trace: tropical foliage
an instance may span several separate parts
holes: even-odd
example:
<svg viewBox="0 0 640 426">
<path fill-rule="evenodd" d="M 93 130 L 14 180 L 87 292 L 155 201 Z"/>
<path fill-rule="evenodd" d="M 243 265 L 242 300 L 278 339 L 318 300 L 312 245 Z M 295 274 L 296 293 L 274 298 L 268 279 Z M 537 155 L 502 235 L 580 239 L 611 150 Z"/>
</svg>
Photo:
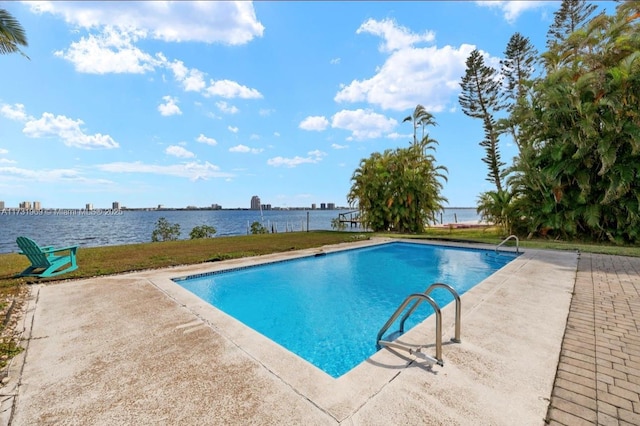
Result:
<svg viewBox="0 0 640 426">
<path fill-rule="evenodd" d="M 352 175 L 352 184 L 348 197 L 349 205 L 358 207 L 362 226 L 375 231 L 390 231 L 406 233 L 421 233 L 427 224 L 436 222 L 436 213 L 441 211 L 446 200 L 441 194 L 442 180 L 446 180 L 446 167 L 437 164 L 433 153 L 437 142 L 424 133 L 424 125 L 436 125 L 432 115 L 424 110 L 422 106 L 418 105 L 413 115 L 404 121 L 412 121 L 414 130 L 414 139 L 408 148 L 386 149 L 383 153 L 374 153 L 368 158 L 362 159 L 359 166 Z M 417 140 L 417 128 L 422 128 L 423 136 Z"/>
<path fill-rule="evenodd" d="M 519 149 L 519 154 L 510 168 L 504 193 L 499 190 L 480 195 L 478 210 L 503 226 L 522 233 L 544 235 L 556 238 L 572 238 L 637 243 L 640 239 L 640 94 L 640 3 L 629 1 L 619 3 L 613 15 L 601 14 L 591 17 L 595 8 L 584 1 L 564 0 L 549 31 L 546 52 L 539 57 L 545 75 L 535 78 L 529 73 L 522 73 L 516 77 L 505 75 L 504 63 L 502 72 L 505 83 L 501 89 L 509 101 L 503 112 L 508 116 L 500 122 L 499 130 L 511 133 Z"/>
<path fill-rule="evenodd" d="M 555 45 L 543 56 L 547 69 L 547 76 L 537 83 L 532 108 L 534 116 L 532 134 L 533 146 L 524 153 L 523 160 L 540 173 L 537 179 L 547 189 L 546 195 L 539 192 L 530 195 L 531 201 L 539 201 L 544 214 L 534 218 L 534 224 L 548 228 L 556 234 L 562 236 L 588 235 L 598 240 L 636 242 L 640 234 L 640 111 L 640 29 L 638 23 L 640 4 L 629 2 L 618 6 L 615 16 L 598 15 L 570 35 L 564 44 Z"/>
<path fill-rule="evenodd" d="M 486 191 L 479 196 L 477 211 L 481 216 L 482 220 L 500 227 L 504 234 L 509 235 L 513 234 L 513 223 L 512 225 L 514 204 L 512 201 L 512 194 L 506 190 L 498 191 Z"/>
<path fill-rule="evenodd" d="M 22 55 L 28 58 L 20 49 L 20 46 L 27 47 L 28 45 L 26 34 L 20 23 L 5 9 L 0 9 L 0 54 L 20 53 Z"/>
</svg>

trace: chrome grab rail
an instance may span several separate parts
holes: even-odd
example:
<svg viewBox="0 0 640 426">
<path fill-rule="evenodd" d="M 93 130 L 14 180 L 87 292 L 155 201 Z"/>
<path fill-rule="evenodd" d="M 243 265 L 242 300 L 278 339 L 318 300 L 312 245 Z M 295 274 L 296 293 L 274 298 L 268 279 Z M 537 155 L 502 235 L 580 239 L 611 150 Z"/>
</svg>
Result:
<svg viewBox="0 0 640 426">
<path fill-rule="evenodd" d="M 376 345 L 379 350 L 382 346 L 399 347 L 405 348 L 400 345 L 381 340 L 383 335 L 395 321 L 408 305 L 415 299 L 421 299 L 420 302 L 425 300 L 433 307 L 436 317 L 436 355 L 435 359 L 437 363 L 442 366 L 443 365 L 442 354 L 442 341 L 441 310 L 435 301 L 429 296 L 423 293 L 415 293 L 408 296 L 402 304 L 397 309 L 394 313 L 380 330 L 376 339 Z M 411 354 L 413 352 L 409 350 Z M 420 352 L 418 350 L 414 352 Z"/>
<path fill-rule="evenodd" d="M 455 336 L 450 340 L 456 343 L 461 343 L 461 330 L 461 300 L 458 294 L 450 285 L 442 283 L 434 283 L 427 288 L 424 293 L 425 295 L 429 295 L 433 289 L 438 288 L 443 288 L 448 290 L 453 296 L 455 300 L 456 304 L 455 331 Z M 404 332 L 404 326 L 405 322 L 411 314 L 415 311 L 422 301 L 423 300 L 417 300 L 407 313 L 401 319 L 399 331 L 402 333 Z"/>
<path fill-rule="evenodd" d="M 499 244 L 497 245 L 495 249 L 496 253 L 498 252 L 498 249 L 508 241 L 511 239 L 515 239 L 516 243 L 516 253 L 519 253 L 519 240 L 517 236 L 515 235 L 511 235 L 509 236 Z"/>
</svg>

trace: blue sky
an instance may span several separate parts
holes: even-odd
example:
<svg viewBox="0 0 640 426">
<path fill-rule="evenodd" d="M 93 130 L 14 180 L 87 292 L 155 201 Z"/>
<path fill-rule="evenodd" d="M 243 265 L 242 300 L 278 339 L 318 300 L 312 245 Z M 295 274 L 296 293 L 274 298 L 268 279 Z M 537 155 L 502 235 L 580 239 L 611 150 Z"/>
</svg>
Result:
<svg viewBox="0 0 640 426">
<path fill-rule="evenodd" d="M 438 142 L 436 161 L 450 170 L 443 191 L 450 207 L 475 206 L 478 194 L 491 188 L 483 158 L 481 123 L 464 115 L 458 103 L 459 85 L 469 53 L 476 47 L 484 52 L 487 63 L 498 64 L 509 38 L 517 31 L 530 39 L 540 52 L 545 50 L 546 32 L 560 3 L 552 1 L 348 2 L 51 2 L 3 2 L 2 6 L 18 19 L 27 33 L 29 46 L 23 50 L 30 60 L 16 54 L 0 56 L 2 83 L 0 94 L 0 201 L 13 208 L 23 201 L 40 201 L 45 208 L 82 208 L 89 202 L 96 208 L 109 208 L 115 200 L 128 207 L 176 207 L 221 205 L 225 208 L 248 208 L 253 194 L 272 206 L 293 207 L 324 203 L 346 206 L 353 172 L 372 153 L 409 145 L 412 125 L 401 121 L 419 104 L 425 105 L 439 124 L 428 131 Z M 517 153 L 508 139 L 501 140 L 502 158 L 509 161 Z M 602 3 L 612 14 L 615 3 Z"/>
</svg>

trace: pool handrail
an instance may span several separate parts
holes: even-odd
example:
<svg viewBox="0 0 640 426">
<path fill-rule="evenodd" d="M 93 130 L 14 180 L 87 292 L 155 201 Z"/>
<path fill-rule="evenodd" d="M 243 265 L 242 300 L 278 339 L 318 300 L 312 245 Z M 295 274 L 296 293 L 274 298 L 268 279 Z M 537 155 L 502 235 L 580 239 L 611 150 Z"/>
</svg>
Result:
<svg viewBox="0 0 640 426">
<path fill-rule="evenodd" d="M 413 293 L 408 296 L 380 330 L 376 339 L 376 345 L 379 349 L 383 346 L 390 346 L 399 347 L 400 345 L 382 340 L 383 335 L 395 321 L 408 305 L 415 299 L 421 299 L 428 302 L 434 310 L 436 317 L 436 355 L 435 359 L 438 365 L 443 366 L 442 351 L 442 341 L 441 310 L 435 301 L 429 296 L 423 293 Z M 409 353 L 413 353 L 410 349 Z M 417 350 L 413 352 L 420 352 Z"/>
<path fill-rule="evenodd" d="M 459 294 L 448 284 L 438 282 L 432 284 L 425 290 L 424 294 L 428 295 L 436 288 L 442 288 L 448 290 L 453 296 L 456 303 L 455 326 L 455 336 L 450 340 L 456 343 L 461 343 L 461 300 Z M 422 300 L 417 300 L 414 304 L 401 319 L 399 330 L 403 334 L 405 322 L 408 318 L 417 308 L 421 304 Z"/>
<path fill-rule="evenodd" d="M 497 253 L 499 248 L 511 239 L 515 239 L 516 243 L 516 253 L 519 253 L 519 240 L 517 236 L 515 235 L 511 235 L 506 238 L 500 243 L 496 246 L 495 251 Z"/>
</svg>

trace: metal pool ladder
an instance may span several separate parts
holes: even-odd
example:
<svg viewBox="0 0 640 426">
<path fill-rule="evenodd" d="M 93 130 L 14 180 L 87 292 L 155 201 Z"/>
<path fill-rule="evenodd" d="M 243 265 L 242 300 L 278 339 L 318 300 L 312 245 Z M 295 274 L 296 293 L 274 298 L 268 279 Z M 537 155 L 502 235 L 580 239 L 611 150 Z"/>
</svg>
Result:
<svg viewBox="0 0 640 426">
<path fill-rule="evenodd" d="M 434 288 L 444 288 L 451 292 L 455 299 L 456 304 L 455 337 L 450 340 L 456 343 L 460 343 L 461 301 L 457 292 L 449 285 L 442 283 L 433 283 L 422 293 L 414 293 L 409 295 L 379 331 L 376 340 L 378 349 L 383 347 L 387 347 L 404 350 L 408 351 L 410 355 L 416 355 L 433 363 L 443 366 L 442 351 L 442 340 L 441 309 L 435 301 L 429 295 Z M 400 322 L 399 332 L 403 334 L 405 321 L 417 308 L 423 301 L 427 301 L 432 307 L 435 313 L 436 319 L 436 354 L 435 358 L 429 356 L 421 352 L 421 348 L 415 349 L 400 343 L 390 341 L 382 340 L 384 334 L 405 310 L 411 302 L 415 302 L 404 315 Z"/>
<path fill-rule="evenodd" d="M 500 243 L 497 245 L 495 249 L 496 253 L 498 252 L 498 249 L 508 241 L 511 239 L 515 239 L 516 243 L 516 253 L 519 253 L 519 240 L 517 236 L 515 235 L 510 235 Z"/>
</svg>

